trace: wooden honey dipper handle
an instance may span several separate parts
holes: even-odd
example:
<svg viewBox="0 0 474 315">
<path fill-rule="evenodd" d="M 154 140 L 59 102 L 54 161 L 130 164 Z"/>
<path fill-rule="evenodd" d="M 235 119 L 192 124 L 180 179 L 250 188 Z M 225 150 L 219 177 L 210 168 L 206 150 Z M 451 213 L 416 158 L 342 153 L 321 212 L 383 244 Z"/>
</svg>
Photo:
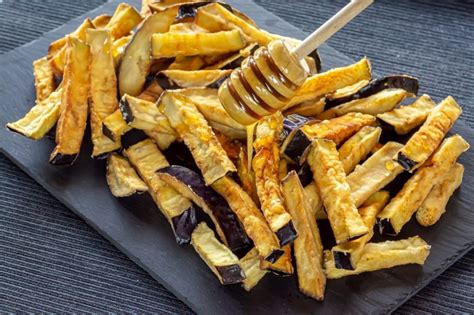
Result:
<svg viewBox="0 0 474 315">
<path fill-rule="evenodd" d="M 334 34 L 338 31 L 364 10 L 371 4 L 373 3 L 373 0 L 353 0 L 343 8 L 306 38 L 293 52 L 299 60 L 303 58 L 309 54 L 330 38 Z"/>
</svg>

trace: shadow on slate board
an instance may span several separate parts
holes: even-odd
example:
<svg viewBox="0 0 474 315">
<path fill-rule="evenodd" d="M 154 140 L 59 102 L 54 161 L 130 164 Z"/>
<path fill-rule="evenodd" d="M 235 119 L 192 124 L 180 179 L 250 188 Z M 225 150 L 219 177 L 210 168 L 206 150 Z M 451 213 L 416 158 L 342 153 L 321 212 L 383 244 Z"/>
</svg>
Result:
<svg viewBox="0 0 474 315">
<path fill-rule="evenodd" d="M 474 179 L 470 175 L 474 167 L 473 152 L 468 152 L 459 159 L 466 167 L 465 177 L 462 187 L 448 205 L 448 212 L 437 225 L 428 229 L 422 228 L 414 222 L 410 222 L 401 233 L 402 238 L 418 234 L 433 246 L 425 266 L 404 266 L 391 269 L 333 281 L 329 281 L 325 300 L 321 304 L 298 293 L 295 277 L 281 278 L 269 274 L 250 294 L 237 286 L 222 287 L 205 265 L 189 246 L 177 246 L 166 221 L 147 197 L 136 204 L 125 204 L 112 197 L 106 185 L 104 162 L 90 160 L 90 144 L 85 145 L 76 165 L 67 169 L 54 167 L 47 163 L 49 154 L 53 148 L 53 143 L 47 139 L 35 142 L 0 128 L 0 150 L 46 189 L 98 231 L 140 266 L 197 312 L 202 313 L 258 313 L 262 312 L 283 313 L 306 313 L 310 311 L 338 313 L 347 312 L 380 313 L 392 311 L 453 263 L 472 247 L 472 227 L 474 223 L 474 214 L 469 210 L 473 200 Z M 0 57 L 0 83 L 1 109 L 0 126 L 20 117 L 34 104 L 33 76 L 30 63 L 44 54 L 50 42 L 71 31 L 79 24 L 82 18 L 77 18 L 31 43 L 16 49 Z M 252 17 L 266 30 L 284 35 L 303 38 L 305 34 L 250 1 L 234 0 L 229 2 Z M 321 48 L 324 69 L 347 64 L 352 60 L 327 46 Z M 461 123 L 457 123 L 453 131 L 459 133 L 473 144 L 473 131 Z M 117 3 L 112 1 L 86 15 L 92 16 L 113 11 Z M 139 1 L 129 1 L 138 7 Z"/>
</svg>

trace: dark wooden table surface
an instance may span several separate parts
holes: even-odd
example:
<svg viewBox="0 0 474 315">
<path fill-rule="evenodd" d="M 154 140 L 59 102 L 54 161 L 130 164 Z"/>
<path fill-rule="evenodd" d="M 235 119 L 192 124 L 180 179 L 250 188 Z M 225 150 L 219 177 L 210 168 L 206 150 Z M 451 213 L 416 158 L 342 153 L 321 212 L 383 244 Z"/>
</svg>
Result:
<svg viewBox="0 0 474 315">
<path fill-rule="evenodd" d="M 86 313 L 109 312 L 137 312 L 176 313 L 191 312 L 188 308 L 43 189 L 0 154 L 0 312 L 80 312 Z M 474 128 L 474 2 L 470 0 L 457 1 L 403 0 L 398 1 L 378 0 L 361 19 L 354 20 L 351 26 L 335 36 L 328 44 L 355 59 L 367 54 L 378 73 L 407 73 L 421 78 L 422 90 L 438 100 L 449 94 L 454 95 L 464 108 L 462 119 Z M 103 3 L 103 0 L 73 1 L 52 1 L 0 0 L 0 54 L 32 40 L 67 21 Z M 399 309 L 399 313 L 458 313 L 474 311 L 474 251 L 464 257 Z M 256 0 L 260 5 L 298 27 L 308 32 L 321 23 L 344 5 L 345 1 L 319 0 L 290 1 L 276 0 Z"/>
</svg>

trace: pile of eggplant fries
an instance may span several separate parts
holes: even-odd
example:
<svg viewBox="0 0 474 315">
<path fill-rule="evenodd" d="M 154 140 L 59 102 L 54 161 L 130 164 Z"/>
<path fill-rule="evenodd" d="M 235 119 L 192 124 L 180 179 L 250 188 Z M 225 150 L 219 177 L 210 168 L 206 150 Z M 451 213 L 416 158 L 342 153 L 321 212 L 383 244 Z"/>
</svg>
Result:
<svg viewBox="0 0 474 315">
<path fill-rule="evenodd" d="M 222 285 L 241 284 L 248 292 L 269 272 L 284 276 L 296 273 L 300 292 L 317 300 L 323 300 L 327 280 L 408 264 L 424 264 L 431 247 L 417 235 L 401 240 L 372 241 L 375 232 L 381 235 L 397 236 L 414 214 L 420 226 L 431 226 L 440 219 L 452 194 L 461 185 L 464 167 L 456 160 L 470 145 L 459 135 L 446 135 L 462 112 L 460 107 L 451 95 L 437 104 L 427 95 L 418 95 L 418 79 L 404 74 L 373 78 L 369 60 L 364 58 L 350 65 L 321 72 L 321 63 L 317 50 L 305 59 L 312 74 L 283 109 L 263 118 L 249 128 L 231 119 L 219 100 L 218 88 L 248 55 L 276 39 L 283 39 L 290 45 L 298 45 L 300 41 L 264 31 L 247 16 L 227 4 L 206 1 L 144 0 L 140 11 L 125 3 L 119 4 L 112 16 L 102 15 L 84 20 L 75 31 L 51 43 L 46 55 L 33 63 L 37 102 L 24 117 L 7 125 L 8 129 L 36 141 L 54 132 L 56 145 L 49 158 L 50 163 L 59 166 L 72 166 L 84 145 L 86 125 L 90 122 L 93 159 L 107 159 L 106 177 L 111 193 L 119 199 L 148 193 L 169 224 L 177 244 L 191 244 Z M 391 183 L 401 180 L 400 188 L 389 190 Z M 329 231 L 319 228 L 324 221 L 329 223 Z M 330 238 L 329 245 L 321 241 Z"/>
</svg>

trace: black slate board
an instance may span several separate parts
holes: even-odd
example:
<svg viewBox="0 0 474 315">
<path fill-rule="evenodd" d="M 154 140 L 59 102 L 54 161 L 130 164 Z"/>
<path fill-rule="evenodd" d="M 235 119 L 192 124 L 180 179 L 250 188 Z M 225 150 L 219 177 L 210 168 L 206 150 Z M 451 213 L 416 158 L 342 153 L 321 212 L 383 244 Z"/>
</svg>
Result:
<svg viewBox="0 0 474 315">
<path fill-rule="evenodd" d="M 50 192 L 90 224 L 133 260 L 195 310 L 201 313 L 227 312 L 231 313 L 271 311 L 277 313 L 305 313 L 313 311 L 338 312 L 386 312 L 394 309 L 456 260 L 472 247 L 472 226 L 474 219 L 469 207 L 469 195 L 473 179 L 470 175 L 473 165 L 472 153 L 468 152 L 460 159 L 466 168 L 465 179 L 462 188 L 448 206 L 448 212 L 434 228 L 423 229 L 412 223 L 405 228 L 402 237 L 419 234 L 434 247 L 425 267 L 408 266 L 330 282 L 325 300 L 322 304 L 306 298 L 297 292 L 294 278 L 281 279 L 270 275 L 249 294 L 237 287 L 222 288 L 190 247 L 177 247 L 164 219 L 152 204 L 145 201 L 132 207 L 120 203 L 109 194 L 105 181 L 103 162 L 94 162 L 88 158 L 90 147 L 85 146 L 83 153 L 75 166 L 66 170 L 54 168 L 46 162 L 53 145 L 49 140 L 34 142 L 0 129 L 0 147 L 4 153 Z M 0 62 L 1 125 L 22 116 L 34 102 L 33 78 L 31 71 L 31 62 L 45 53 L 49 42 L 74 29 L 80 22 L 78 18 L 38 40 L 2 56 Z M 275 17 L 249 1 L 228 1 L 251 16 L 264 28 L 273 32 L 303 38 L 304 34 L 280 19 Z M 349 59 L 328 47 L 321 50 L 325 68 L 350 63 Z M 471 142 L 474 133 L 459 122 L 455 130 Z M 113 11 L 115 4 L 109 3 L 86 16 L 93 16 L 100 13 Z"/>
</svg>

